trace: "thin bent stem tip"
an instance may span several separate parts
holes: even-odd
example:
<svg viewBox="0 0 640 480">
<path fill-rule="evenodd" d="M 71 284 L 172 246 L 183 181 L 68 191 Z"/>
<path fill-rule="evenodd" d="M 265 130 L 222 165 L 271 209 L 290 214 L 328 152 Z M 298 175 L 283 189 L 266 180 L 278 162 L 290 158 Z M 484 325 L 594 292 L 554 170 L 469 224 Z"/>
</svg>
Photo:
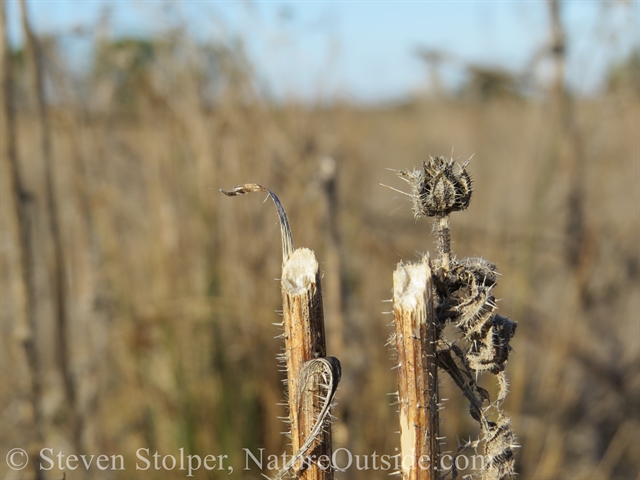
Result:
<svg viewBox="0 0 640 480">
<path fill-rule="evenodd" d="M 232 190 L 228 191 L 220 189 L 222 193 L 228 196 L 236 196 L 254 192 L 267 192 L 275 204 L 279 218 L 281 230 L 282 239 L 283 267 L 294 251 L 294 245 L 291 231 L 287 215 L 278 197 L 270 190 L 258 184 L 248 184 L 236 185 Z"/>
</svg>

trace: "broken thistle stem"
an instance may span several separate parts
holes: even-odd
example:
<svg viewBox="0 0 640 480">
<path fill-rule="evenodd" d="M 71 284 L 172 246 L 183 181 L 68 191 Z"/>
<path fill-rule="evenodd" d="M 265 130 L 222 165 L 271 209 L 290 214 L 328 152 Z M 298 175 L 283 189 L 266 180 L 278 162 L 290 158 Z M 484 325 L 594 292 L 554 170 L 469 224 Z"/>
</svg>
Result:
<svg viewBox="0 0 640 480">
<path fill-rule="evenodd" d="M 340 362 L 336 357 L 326 357 L 326 343 L 319 267 L 314 252 L 306 248 L 293 249 L 293 240 L 286 212 L 276 195 L 264 187 L 256 184 L 243 184 L 229 191 L 220 190 L 226 195 L 233 196 L 253 192 L 267 192 L 273 200 L 279 215 L 282 237 L 283 263 L 281 282 L 285 347 L 281 360 L 286 366 L 287 375 L 286 379 L 291 440 L 293 453 L 292 458 L 273 479 L 278 480 L 289 477 L 307 480 L 333 480 L 333 470 L 330 465 L 319 465 L 317 459 L 323 456 L 330 459 L 332 454 L 330 419 L 330 410 L 341 375 Z"/>
<path fill-rule="evenodd" d="M 318 381 L 310 383 L 304 380 L 303 369 L 307 362 L 326 357 L 326 345 L 320 277 L 318 264 L 313 252 L 305 247 L 295 250 L 284 266 L 281 279 L 284 323 L 285 353 L 292 447 L 295 457 L 310 454 L 317 456 L 326 455 L 331 458 L 331 430 L 319 428 L 316 418 L 323 410 L 326 404 L 324 389 Z M 300 473 L 305 480 L 328 480 L 334 477 L 331 470 L 323 470 L 316 464 L 294 466 L 297 470 L 296 478 Z M 337 384 L 328 386 L 330 390 L 335 390 Z"/>
<path fill-rule="evenodd" d="M 400 420 L 402 480 L 437 480 L 438 476 L 436 467 L 439 463 L 439 420 L 437 400 L 438 396 L 438 377 L 436 353 L 436 321 L 431 270 L 426 256 L 422 262 L 414 264 L 399 264 L 393 275 L 394 297 L 395 340 L 398 358 L 397 376 L 398 380 L 398 399 Z"/>
</svg>

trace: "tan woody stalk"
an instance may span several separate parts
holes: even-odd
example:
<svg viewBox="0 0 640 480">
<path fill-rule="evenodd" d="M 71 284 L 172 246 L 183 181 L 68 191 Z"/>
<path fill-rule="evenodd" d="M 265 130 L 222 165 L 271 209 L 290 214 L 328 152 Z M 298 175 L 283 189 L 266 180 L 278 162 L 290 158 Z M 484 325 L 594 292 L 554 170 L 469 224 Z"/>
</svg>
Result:
<svg viewBox="0 0 640 480">
<path fill-rule="evenodd" d="M 397 376 L 398 380 L 398 399 L 400 418 L 402 480 L 434 480 L 438 478 L 436 467 L 439 455 L 438 433 L 439 429 L 437 394 L 436 326 L 431 271 L 426 256 L 422 262 L 414 264 L 399 264 L 393 275 L 393 294 L 395 325 L 395 341 L 398 358 Z"/>
<path fill-rule="evenodd" d="M 334 357 L 326 357 L 326 345 L 320 277 L 318 263 L 313 252 L 305 247 L 294 250 L 293 241 L 286 214 L 276 195 L 265 188 L 254 184 L 244 184 L 224 193 L 230 196 L 259 191 L 267 192 L 275 203 L 280 219 L 283 253 L 283 266 L 281 280 L 285 350 L 280 359 L 286 365 L 290 431 L 293 454 L 290 460 L 273 479 L 292 478 L 301 478 L 305 480 L 333 480 L 333 472 L 331 465 L 332 449 L 330 423 L 330 410 L 341 374 L 339 360 Z"/>
</svg>

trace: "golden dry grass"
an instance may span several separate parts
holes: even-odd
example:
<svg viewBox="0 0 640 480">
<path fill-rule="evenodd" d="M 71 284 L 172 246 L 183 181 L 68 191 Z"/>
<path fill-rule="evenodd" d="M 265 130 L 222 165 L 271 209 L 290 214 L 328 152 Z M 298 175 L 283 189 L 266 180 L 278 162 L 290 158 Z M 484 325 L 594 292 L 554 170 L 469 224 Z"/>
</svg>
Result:
<svg viewBox="0 0 640 480">
<path fill-rule="evenodd" d="M 243 472 L 245 448 L 279 454 L 286 448 L 281 415 L 282 385 L 275 358 L 281 346 L 275 310 L 279 310 L 280 239 L 275 212 L 257 196 L 230 200 L 217 190 L 252 181 L 273 189 L 287 209 L 296 245 L 314 249 L 322 268 L 327 248 L 327 209 L 319 172 L 322 156 L 331 155 L 338 163 L 338 214 L 345 325 L 336 442 L 359 454 L 396 453 L 398 418 L 387 394 L 396 390 L 387 341 L 391 316 L 386 316 L 396 262 L 433 249 L 429 221 L 413 221 L 409 201 L 377 183 L 400 184 L 386 168 L 411 168 L 431 154 L 470 158 L 475 190 L 469 211 L 452 215 L 453 251 L 459 256 L 482 256 L 496 263 L 503 276 L 497 291 L 501 312 L 520 322 L 507 369 L 512 384 L 506 407 L 522 446 L 515 466 L 523 479 L 636 479 L 640 468 L 636 447 L 640 443 L 638 295 L 638 113 L 636 92 L 623 90 L 576 103 L 575 113 L 584 155 L 577 159 L 584 167 L 584 237 L 577 266 L 568 265 L 565 252 L 568 191 L 573 170 L 566 159 L 567 139 L 555 139 L 552 104 L 540 100 L 497 100 L 479 103 L 444 100 L 419 101 L 396 107 L 273 105 L 254 92 L 245 70 L 234 63 L 234 52 L 226 52 L 217 72 L 223 80 L 215 102 L 208 104 L 198 96 L 197 50 L 184 37 L 173 45 L 188 56 L 160 46 L 155 59 L 126 86 L 130 98 L 118 104 L 113 71 L 92 81 L 90 96 L 77 97 L 62 66 L 50 75 L 59 100 L 50 110 L 55 170 L 68 279 L 70 367 L 76 382 L 85 453 L 124 454 L 128 469 L 109 478 L 184 478 L 180 470 L 153 475 L 133 470 L 138 447 L 175 455 L 180 447 L 193 454 L 228 454 L 237 478 L 259 478 L 259 471 Z M 44 374 L 42 403 L 46 446 L 70 452 L 69 414 L 55 362 L 51 290 L 48 269 L 51 245 L 43 202 L 36 117 L 28 102 L 20 101 L 16 126 L 19 157 L 28 189 L 35 197 L 34 243 L 38 294 L 37 343 Z M 25 378 L 29 376 L 16 331 L 21 292 L 13 201 L 3 158 L 1 209 L 1 408 L 3 452 L 30 441 L 30 415 Z M 449 395 L 443 428 L 453 449 L 456 437 L 473 435 L 475 426 L 466 420 L 466 403 Z M 350 472 L 337 478 L 386 478 L 386 472 Z M 198 471 L 195 478 L 229 478 L 226 471 Z M 67 480 L 86 478 L 86 473 L 67 472 Z M 1 463 L 0 475 L 11 479 L 6 464 Z"/>
</svg>

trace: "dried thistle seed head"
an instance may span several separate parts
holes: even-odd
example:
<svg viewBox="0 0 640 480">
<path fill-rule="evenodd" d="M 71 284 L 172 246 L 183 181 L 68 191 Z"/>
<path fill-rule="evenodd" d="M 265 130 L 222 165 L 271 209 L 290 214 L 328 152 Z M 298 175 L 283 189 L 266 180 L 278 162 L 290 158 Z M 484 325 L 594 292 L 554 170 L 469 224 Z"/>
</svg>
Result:
<svg viewBox="0 0 640 480">
<path fill-rule="evenodd" d="M 472 192 L 472 183 L 471 178 L 465 168 L 466 163 L 456 168 L 454 160 L 443 157 L 432 157 L 423 163 L 422 169 L 411 171 L 400 171 L 399 175 L 411 185 L 411 193 L 414 203 L 413 208 L 415 217 L 428 216 L 444 217 L 455 211 L 463 210 L 468 207 Z"/>
</svg>

